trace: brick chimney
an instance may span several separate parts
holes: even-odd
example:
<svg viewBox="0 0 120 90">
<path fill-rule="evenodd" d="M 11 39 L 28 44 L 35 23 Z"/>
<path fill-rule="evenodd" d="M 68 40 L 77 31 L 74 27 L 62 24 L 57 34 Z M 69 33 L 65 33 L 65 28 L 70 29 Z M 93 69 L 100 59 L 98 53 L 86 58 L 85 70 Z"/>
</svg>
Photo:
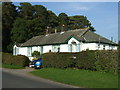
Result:
<svg viewBox="0 0 120 90">
<path fill-rule="evenodd" d="M 47 26 L 46 32 L 46 36 L 48 36 L 49 32 L 49 27 Z"/>
<path fill-rule="evenodd" d="M 57 33 L 57 29 L 55 27 L 55 33 Z"/>
<path fill-rule="evenodd" d="M 63 23 L 61 32 L 64 32 L 65 31 L 64 28 L 65 25 Z"/>
</svg>

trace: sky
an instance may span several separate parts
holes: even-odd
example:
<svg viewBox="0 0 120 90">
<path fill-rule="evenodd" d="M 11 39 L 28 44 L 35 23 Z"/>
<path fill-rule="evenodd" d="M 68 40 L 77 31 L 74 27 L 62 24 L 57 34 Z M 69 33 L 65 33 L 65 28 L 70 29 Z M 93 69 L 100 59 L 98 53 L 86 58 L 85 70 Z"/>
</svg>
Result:
<svg viewBox="0 0 120 90">
<path fill-rule="evenodd" d="M 118 42 L 118 2 L 29 2 L 33 5 L 42 5 L 46 7 L 48 11 L 49 10 L 53 11 L 56 15 L 58 15 L 63 12 L 67 14 L 68 16 L 81 15 L 86 16 L 89 21 L 90 21 L 92 25 L 95 29 L 97 34 L 98 34 L 111 40 L 111 37 L 113 37 L 113 41 L 116 42 Z M 18 6 L 20 2 L 14 2 L 14 4 Z"/>
</svg>

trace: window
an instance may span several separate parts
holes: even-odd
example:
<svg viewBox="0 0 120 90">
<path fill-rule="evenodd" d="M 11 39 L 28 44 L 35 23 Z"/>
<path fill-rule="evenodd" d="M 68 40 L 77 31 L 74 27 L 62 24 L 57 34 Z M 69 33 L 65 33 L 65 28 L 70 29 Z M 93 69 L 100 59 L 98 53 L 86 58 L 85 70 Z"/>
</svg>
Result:
<svg viewBox="0 0 120 90">
<path fill-rule="evenodd" d="M 98 44 L 98 51 L 100 48 L 100 44 Z"/>
<path fill-rule="evenodd" d="M 72 52 L 76 52 L 76 48 L 77 46 L 76 42 L 72 42 Z"/>
<path fill-rule="evenodd" d="M 55 45 L 52 47 L 52 51 L 55 52 L 60 52 L 60 45 Z"/>
<path fill-rule="evenodd" d="M 32 48 L 30 47 L 26 48 L 28 49 L 27 52 L 27 56 L 31 56 L 31 54 Z"/>
<path fill-rule="evenodd" d="M 103 45 L 103 50 L 105 50 L 105 45 Z"/>
</svg>

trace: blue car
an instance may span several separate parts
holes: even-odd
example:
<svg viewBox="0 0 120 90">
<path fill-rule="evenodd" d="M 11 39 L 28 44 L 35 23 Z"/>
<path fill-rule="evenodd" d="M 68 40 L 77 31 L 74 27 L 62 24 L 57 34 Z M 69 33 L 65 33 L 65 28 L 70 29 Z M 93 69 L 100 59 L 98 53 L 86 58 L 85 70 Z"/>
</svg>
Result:
<svg viewBox="0 0 120 90">
<path fill-rule="evenodd" d="M 29 66 L 30 67 L 37 69 L 40 69 L 42 66 L 42 59 L 40 57 L 40 59 L 32 61 Z"/>
</svg>

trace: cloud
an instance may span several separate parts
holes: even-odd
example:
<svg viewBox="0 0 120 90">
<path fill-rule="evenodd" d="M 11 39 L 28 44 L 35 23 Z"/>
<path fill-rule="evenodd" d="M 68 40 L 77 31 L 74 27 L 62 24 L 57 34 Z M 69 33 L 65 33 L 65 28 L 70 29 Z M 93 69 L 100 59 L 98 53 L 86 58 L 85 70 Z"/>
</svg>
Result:
<svg viewBox="0 0 120 90">
<path fill-rule="evenodd" d="M 91 8 L 87 6 L 83 3 L 65 3 L 67 4 L 63 7 L 64 9 L 64 10 L 72 12 L 85 11 L 91 10 L 89 9 Z"/>
<path fill-rule="evenodd" d="M 77 11 L 80 10 L 84 11 L 89 10 L 89 8 L 84 6 L 82 7 L 72 8 Z"/>
</svg>

